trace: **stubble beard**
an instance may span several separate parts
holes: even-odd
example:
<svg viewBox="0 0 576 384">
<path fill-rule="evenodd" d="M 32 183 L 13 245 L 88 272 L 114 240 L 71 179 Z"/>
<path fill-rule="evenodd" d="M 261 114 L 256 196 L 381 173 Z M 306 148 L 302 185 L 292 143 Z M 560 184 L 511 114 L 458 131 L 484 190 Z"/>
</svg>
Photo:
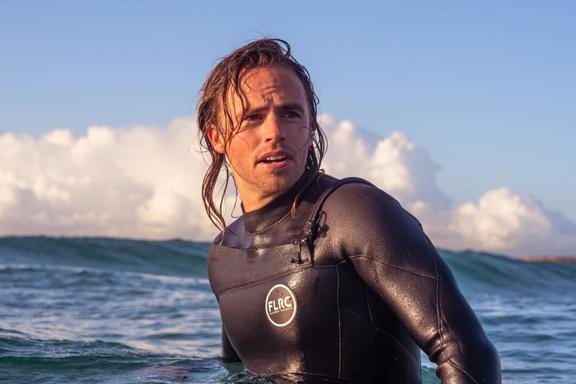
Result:
<svg viewBox="0 0 576 384">
<path fill-rule="evenodd" d="M 286 192 L 288 190 L 297 182 L 302 175 L 305 169 L 302 169 L 297 172 L 290 172 L 286 174 L 285 170 L 280 169 L 278 170 L 274 170 L 268 175 L 259 177 L 256 181 L 257 185 L 255 186 L 266 195 L 272 195 Z"/>
</svg>

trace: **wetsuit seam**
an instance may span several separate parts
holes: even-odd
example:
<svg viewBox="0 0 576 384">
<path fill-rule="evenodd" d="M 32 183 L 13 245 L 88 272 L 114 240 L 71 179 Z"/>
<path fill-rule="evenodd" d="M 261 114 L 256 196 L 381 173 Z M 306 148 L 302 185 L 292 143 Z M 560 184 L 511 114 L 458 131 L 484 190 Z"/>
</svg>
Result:
<svg viewBox="0 0 576 384">
<path fill-rule="evenodd" d="M 368 295 L 368 288 L 366 284 L 364 284 L 364 294 L 366 301 L 371 323 L 374 328 L 377 329 L 375 325 L 375 322 L 373 314 L 372 309 L 370 302 L 370 299 Z"/>
<path fill-rule="evenodd" d="M 369 258 L 372 262 L 373 270 L 374 268 L 374 273 L 379 282 L 380 280 L 381 282 L 381 278 L 378 271 L 378 268 L 375 267 L 374 262 L 377 261 L 373 258 Z M 410 356 L 412 356 L 411 354 Z M 419 365 L 418 363 L 417 365 Z"/>
<path fill-rule="evenodd" d="M 478 382 L 462 367 L 451 359 L 448 359 L 447 362 L 460 371 L 466 375 L 474 384 L 478 384 Z"/>
<path fill-rule="evenodd" d="M 441 292 L 440 288 L 439 267 L 437 258 L 435 260 L 435 264 L 437 279 L 437 313 L 439 317 L 439 329 L 440 335 L 441 345 L 444 346 L 444 333 L 442 330 L 442 319 L 444 318 L 442 310 L 442 306 L 440 304 L 440 292 Z M 478 382 L 473 378 L 471 374 L 466 371 L 462 366 L 448 357 L 447 362 L 448 363 L 466 375 L 474 384 L 478 384 Z"/>
<path fill-rule="evenodd" d="M 341 379 L 342 377 L 342 324 L 341 320 L 340 297 L 340 262 L 336 269 L 337 274 L 336 301 L 337 305 L 338 327 L 338 378 Z"/>
<path fill-rule="evenodd" d="M 438 276 L 438 269 L 437 260 L 435 260 L 435 264 L 436 286 L 435 285 L 436 292 L 436 317 L 437 327 L 441 345 L 444 346 L 443 342 L 444 342 L 443 338 L 442 325 L 441 311 L 440 300 L 440 292 Z"/>
<path fill-rule="evenodd" d="M 370 324 L 375 331 L 381 335 L 390 339 L 398 345 L 406 354 L 409 358 L 415 365 L 420 370 L 420 364 L 416 359 L 411 353 L 409 349 L 399 340 L 392 335 L 382 330 L 373 324 Z M 362 320 L 366 321 L 366 319 L 361 315 L 354 311 L 349 308 L 344 307 L 344 309 L 356 316 Z"/>
<path fill-rule="evenodd" d="M 450 361 L 453 366 L 457 367 L 464 373 L 475 383 L 477 383 L 475 379 L 466 371 L 464 367 L 463 367 L 458 363 L 452 360 L 452 357 L 447 360 Z M 459 351 L 461 355 L 464 353 L 459 339 L 455 339 L 458 346 Z M 449 328 L 449 325 L 444 314 L 444 312 L 442 312 L 442 319 L 444 324 L 446 324 L 446 327 Z M 441 283 L 439 277 L 439 284 Z"/>
<path fill-rule="evenodd" d="M 268 245 L 270 244 L 254 247 L 237 247 L 229 245 L 223 245 L 227 248 L 229 248 L 237 250 L 250 251 L 267 250 L 280 247 L 287 245 L 292 245 L 294 244 L 294 240 L 298 238 L 295 237 L 294 239 L 279 244 L 273 245 Z"/>
<path fill-rule="evenodd" d="M 425 274 L 417 272 L 411 270 L 394 264 L 377 259 L 374 256 L 365 254 L 361 253 L 363 254 L 358 254 L 350 256 L 347 257 L 352 261 L 352 259 L 365 258 L 371 260 L 380 264 L 389 266 L 409 273 L 422 277 L 434 280 L 438 279 L 436 278 L 438 277 L 429 276 Z"/>
<path fill-rule="evenodd" d="M 444 332 L 442 328 L 442 320 L 443 316 L 442 305 L 442 299 L 440 295 L 440 282 L 438 266 L 438 260 L 434 258 L 434 267 L 436 275 L 436 316 L 437 322 L 438 332 L 440 339 L 440 344 L 442 349 L 440 353 L 444 353 L 445 342 L 444 339 Z M 467 376 L 476 384 L 478 384 L 475 379 L 458 364 L 449 357 L 446 362 L 461 371 Z"/>
<path fill-rule="evenodd" d="M 261 279 L 255 280 L 248 283 L 224 289 L 219 291 L 215 291 L 215 295 L 221 295 L 226 293 L 231 292 L 245 288 L 255 286 L 267 280 L 273 279 L 279 277 L 285 276 L 299 272 L 314 267 L 311 265 L 307 265 L 298 268 L 298 269 L 280 273 L 273 274 Z"/>
</svg>

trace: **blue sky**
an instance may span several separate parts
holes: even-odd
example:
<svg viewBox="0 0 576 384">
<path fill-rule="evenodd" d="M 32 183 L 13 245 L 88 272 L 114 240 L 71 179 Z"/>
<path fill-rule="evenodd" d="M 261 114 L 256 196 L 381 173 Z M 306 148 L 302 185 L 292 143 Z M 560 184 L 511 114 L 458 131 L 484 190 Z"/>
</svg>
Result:
<svg viewBox="0 0 576 384">
<path fill-rule="evenodd" d="M 576 220 L 576 179 L 572 176 L 576 165 L 576 153 L 572 148 L 576 140 L 576 22 L 576 3 L 569 1 L 495 1 L 473 2 L 451 1 L 378 1 L 352 6 L 350 2 L 276 2 L 110 1 L 88 2 L 64 1 L 13 1 L 0 4 L 0 131 L 37 134 L 64 127 L 80 134 L 90 125 L 109 125 L 120 128 L 136 124 L 165 125 L 174 118 L 193 115 L 197 92 L 216 60 L 250 39 L 266 36 L 281 37 L 291 42 L 295 55 L 309 68 L 320 98 L 320 111 L 351 121 L 357 126 L 384 136 L 399 130 L 424 149 L 440 167 L 438 186 L 457 202 L 477 199 L 486 190 L 506 186 L 516 193 L 530 193 L 547 207 Z"/>
</svg>

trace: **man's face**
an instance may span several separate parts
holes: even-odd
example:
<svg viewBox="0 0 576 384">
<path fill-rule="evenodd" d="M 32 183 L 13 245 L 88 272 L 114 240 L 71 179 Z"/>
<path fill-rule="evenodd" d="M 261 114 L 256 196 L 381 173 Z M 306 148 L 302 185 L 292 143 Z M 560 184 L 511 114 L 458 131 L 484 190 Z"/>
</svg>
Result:
<svg viewBox="0 0 576 384">
<path fill-rule="evenodd" d="M 210 130 L 209 137 L 214 147 L 218 152 L 226 154 L 245 210 L 250 211 L 261 207 L 289 189 L 300 178 L 305 168 L 308 153 L 311 143 L 312 132 L 310 115 L 305 90 L 299 79 L 292 70 L 278 66 L 267 66 L 249 70 L 241 78 L 241 89 L 245 95 L 245 111 L 242 115 L 241 98 L 234 92 L 228 92 L 228 103 L 237 129 L 226 143 L 222 136 L 227 134 L 214 128 Z"/>
</svg>

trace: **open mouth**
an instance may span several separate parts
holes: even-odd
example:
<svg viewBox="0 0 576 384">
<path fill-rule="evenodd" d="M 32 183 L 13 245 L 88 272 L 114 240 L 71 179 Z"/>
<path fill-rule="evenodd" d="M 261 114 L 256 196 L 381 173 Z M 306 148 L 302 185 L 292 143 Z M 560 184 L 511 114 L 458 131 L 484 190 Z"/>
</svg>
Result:
<svg viewBox="0 0 576 384">
<path fill-rule="evenodd" d="M 262 159 L 258 162 L 269 163 L 276 163 L 285 161 L 288 157 L 285 155 L 277 155 L 275 156 L 269 156 Z"/>
</svg>

